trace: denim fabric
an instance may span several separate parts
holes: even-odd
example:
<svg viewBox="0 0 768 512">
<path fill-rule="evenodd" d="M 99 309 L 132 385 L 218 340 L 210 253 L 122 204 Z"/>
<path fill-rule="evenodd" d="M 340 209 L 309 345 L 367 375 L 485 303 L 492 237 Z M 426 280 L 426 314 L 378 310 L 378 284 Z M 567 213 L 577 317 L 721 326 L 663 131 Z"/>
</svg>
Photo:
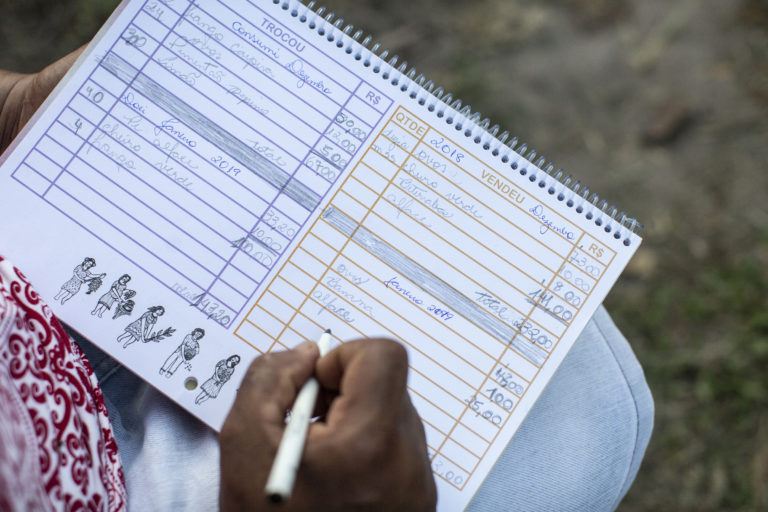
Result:
<svg viewBox="0 0 768 512">
<path fill-rule="evenodd" d="M 633 482 L 650 438 L 653 422 L 653 402 L 641 368 L 626 340 L 618 330 L 603 307 L 597 311 L 473 499 L 468 510 L 475 511 L 509 510 L 528 511 L 610 511 L 615 509 Z"/>
<path fill-rule="evenodd" d="M 636 475 L 649 440 L 653 423 L 653 401 L 640 366 L 627 342 L 601 306 L 590 321 L 548 386 L 470 504 L 470 511 L 577 511 L 594 512 L 614 510 L 628 490 Z M 218 450 L 216 434 L 84 340 L 78 339 L 94 366 L 106 398 L 126 474 L 130 511 L 215 510 L 217 506 L 218 482 Z"/>
<path fill-rule="evenodd" d="M 212 511 L 218 509 L 219 467 L 218 438 L 215 432 L 81 337 L 71 333 L 84 350 L 96 373 L 106 401 L 125 474 L 128 491 L 128 510 L 136 512 L 174 511 Z"/>
</svg>

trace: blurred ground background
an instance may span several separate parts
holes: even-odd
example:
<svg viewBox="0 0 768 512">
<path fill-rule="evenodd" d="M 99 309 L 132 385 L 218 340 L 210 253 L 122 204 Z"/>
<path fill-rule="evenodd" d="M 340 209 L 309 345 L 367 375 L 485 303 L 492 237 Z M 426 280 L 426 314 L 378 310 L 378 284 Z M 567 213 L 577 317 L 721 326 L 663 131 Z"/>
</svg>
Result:
<svg viewBox="0 0 768 512">
<path fill-rule="evenodd" d="M 637 480 L 620 511 L 748 511 L 768 509 L 768 0 L 327 0 L 328 5 L 348 15 L 347 20 L 365 27 L 421 70 L 633 214 L 646 225 L 643 244 L 606 304 L 643 364 L 657 404 L 655 434 Z M 33 71 L 88 40 L 116 5 L 116 0 L 0 0 L 0 68 Z"/>
</svg>

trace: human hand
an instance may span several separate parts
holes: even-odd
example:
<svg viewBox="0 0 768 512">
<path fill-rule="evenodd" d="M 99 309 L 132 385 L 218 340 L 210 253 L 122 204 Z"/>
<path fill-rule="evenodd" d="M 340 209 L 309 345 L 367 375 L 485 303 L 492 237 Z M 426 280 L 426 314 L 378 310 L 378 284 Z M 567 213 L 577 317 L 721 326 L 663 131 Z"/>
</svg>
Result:
<svg viewBox="0 0 768 512">
<path fill-rule="evenodd" d="M 48 66 L 40 72 L 32 74 L 24 74 L 0 71 L 0 154 L 5 150 L 66 73 L 85 47 L 82 47 Z"/>
<path fill-rule="evenodd" d="M 436 504 L 436 489 L 428 458 L 424 429 L 406 391 L 407 359 L 405 351 L 399 344 L 386 340 L 359 340 L 346 343 L 320 359 L 317 347 L 312 343 L 302 345 L 295 350 L 261 356 L 250 367 L 239 389 L 237 398 L 221 432 L 221 483 L 220 506 L 222 511 L 275 509 L 290 512 L 322 510 L 331 512 L 353 510 L 399 511 L 434 511 Z M 318 412 L 324 417 L 311 425 L 293 493 L 288 502 L 277 505 L 268 503 L 264 487 L 283 433 L 285 415 L 303 384 L 314 373 L 322 388 Z"/>
</svg>

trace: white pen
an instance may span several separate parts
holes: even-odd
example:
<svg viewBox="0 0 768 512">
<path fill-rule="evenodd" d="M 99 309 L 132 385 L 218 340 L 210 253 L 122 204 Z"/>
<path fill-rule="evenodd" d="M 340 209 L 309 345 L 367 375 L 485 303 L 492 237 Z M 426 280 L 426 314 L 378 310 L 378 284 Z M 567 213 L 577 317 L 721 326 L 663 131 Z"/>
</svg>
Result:
<svg viewBox="0 0 768 512">
<path fill-rule="evenodd" d="M 288 499 L 291 495 L 304 449 L 307 434 L 319 391 L 319 382 L 312 376 L 303 386 L 297 396 L 287 423 L 266 484 L 265 491 L 269 500 L 277 503 Z M 321 357 L 329 351 L 331 338 L 331 330 L 327 328 L 318 341 L 318 345 Z"/>
</svg>

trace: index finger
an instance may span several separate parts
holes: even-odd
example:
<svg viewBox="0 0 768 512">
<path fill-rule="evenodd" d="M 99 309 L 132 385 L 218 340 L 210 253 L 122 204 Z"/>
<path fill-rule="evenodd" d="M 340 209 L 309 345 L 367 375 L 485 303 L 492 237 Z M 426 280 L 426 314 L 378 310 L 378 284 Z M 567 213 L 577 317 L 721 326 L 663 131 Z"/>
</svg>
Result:
<svg viewBox="0 0 768 512">
<path fill-rule="evenodd" d="M 265 354 L 254 360 L 243 379 L 232 409 L 233 413 L 240 414 L 245 421 L 251 424 L 259 423 L 283 426 L 286 412 L 291 406 L 298 392 L 312 374 L 318 354 L 317 346 L 311 342 L 307 342 L 293 350 Z"/>
<path fill-rule="evenodd" d="M 338 391 L 339 395 L 332 403 L 328 412 L 327 421 L 330 426 L 353 409 L 351 416 L 358 420 L 374 419 L 378 421 L 389 415 L 395 417 L 399 415 L 406 391 L 408 364 L 407 353 L 401 344 L 391 340 L 381 339 L 364 339 L 345 343 L 317 361 L 316 368 L 316 375 L 321 386 L 329 390 Z"/>
</svg>

